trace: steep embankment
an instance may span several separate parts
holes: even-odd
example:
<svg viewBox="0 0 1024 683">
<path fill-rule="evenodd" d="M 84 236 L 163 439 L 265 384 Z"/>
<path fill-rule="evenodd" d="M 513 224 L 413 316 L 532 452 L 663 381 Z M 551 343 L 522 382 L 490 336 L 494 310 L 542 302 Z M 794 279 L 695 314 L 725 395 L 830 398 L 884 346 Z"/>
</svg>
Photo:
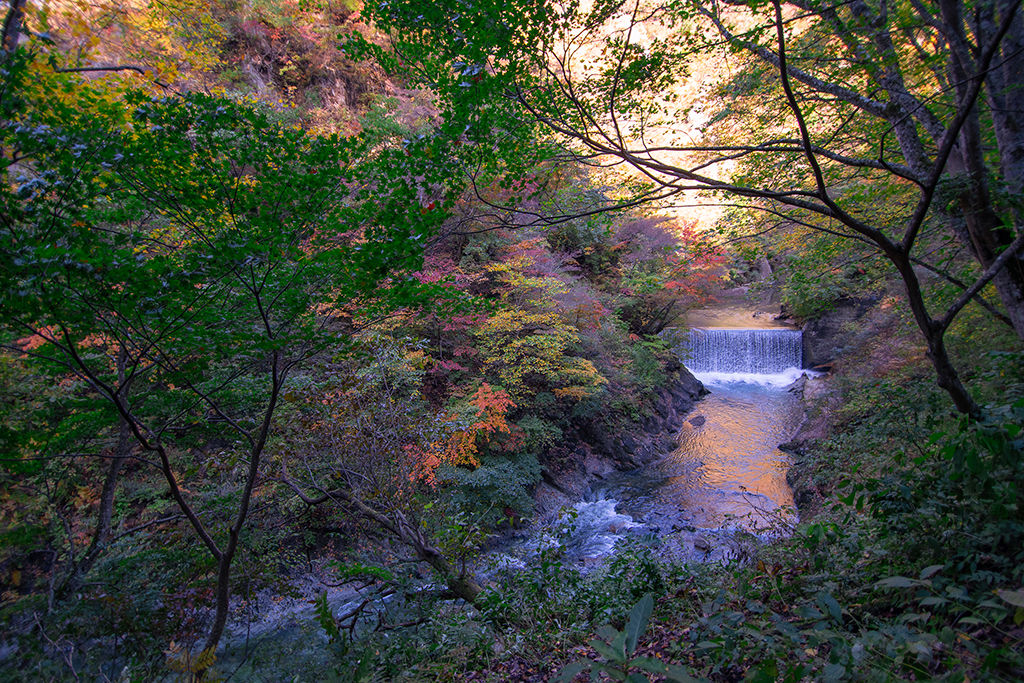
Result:
<svg viewBox="0 0 1024 683">
<path fill-rule="evenodd" d="M 535 493 L 537 512 L 541 514 L 558 510 L 564 505 L 581 499 L 594 481 L 602 479 L 613 471 L 636 469 L 675 449 L 677 435 L 687 415 L 708 391 L 676 358 L 665 363 L 666 382 L 660 387 L 655 389 L 650 401 L 650 413 L 636 419 L 622 414 L 607 413 L 574 422 L 561 447 L 564 457 L 549 459 Z"/>
<path fill-rule="evenodd" d="M 798 394 L 803 402 L 806 415 L 800 427 L 788 442 L 780 445 L 781 449 L 791 454 L 793 461 L 787 475 L 801 519 L 807 520 L 821 510 L 822 502 L 833 495 L 836 473 L 817 462 L 816 447 L 831 436 L 838 425 L 846 419 L 841 414 L 845 407 L 857 400 L 857 390 L 851 383 L 875 380 L 883 381 L 892 374 L 920 365 L 923 352 L 915 337 L 909 336 L 891 301 L 872 298 L 845 298 L 835 302 L 829 310 L 803 323 L 803 366 L 826 372 L 822 376 L 800 380 L 790 390 Z"/>
<path fill-rule="evenodd" d="M 803 323 L 803 367 L 816 369 L 828 373 L 814 378 L 801 378 L 789 390 L 797 394 L 804 404 L 805 417 L 799 428 L 789 441 L 779 445 L 780 449 L 791 454 L 793 461 L 787 473 L 787 482 L 793 490 L 794 501 L 801 519 L 807 520 L 819 510 L 824 497 L 824 489 L 817 480 L 812 453 L 815 444 L 827 437 L 835 409 L 841 400 L 840 392 L 833 388 L 832 371 L 838 362 L 841 366 L 845 354 L 855 355 L 856 350 L 863 348 L 868 339 L 874 337 L 878 325 L 882 324 L 878 314 L 869 316 L 878 299 L 844 299 L 836 302 L 831 309 Z"/>
</svg>

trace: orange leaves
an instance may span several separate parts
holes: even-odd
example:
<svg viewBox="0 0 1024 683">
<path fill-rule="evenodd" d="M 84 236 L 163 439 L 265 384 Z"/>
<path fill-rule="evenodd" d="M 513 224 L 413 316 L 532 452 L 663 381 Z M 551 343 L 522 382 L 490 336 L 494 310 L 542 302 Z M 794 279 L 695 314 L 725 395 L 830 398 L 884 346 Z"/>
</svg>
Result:
<svg viewBox="0 0 1024 683">
<path fill-rule="evenodd" d="M 514 403 L 503 390 L 493 391 L 487 383 L 483 383 L 470 403 L 478 409 L 476 414 L 479 417 L 485 414 L 489 415 L 488 423 L 492 423 L 497 415 L 503 416 L 508 409 L 516 407 Z M 500 431 L 508 432 L 507 424 Z M 500 424 L 504 425 L 503 417 Z"/>
<path fill-rule="evenodd" d="M 510 437 L 501 445 L 506 449 L 514 448 L 520 441 L 518 430 L 506 421 L 506 413 L 517 406 L 504 390 L 491 390 L 490 384 L 483 383 L 461 413 L 450 414 L 446 419 L 451 431 L 447 437 L 429 444 L 426 448 L 410 445 L 406 446 L 406 452 L 414 460 L 410 472 L 410 481 L 423 481 L 432 486 L 436 484 L 436 469 L 445 464 L 453 466 L 466 465 L 477 467 L 480 463 L 478 457 L 479 447 L 485 445 L 499 434 L 506 434 Z M 467 424 L 466 408 L 471 413 Z"/>
</svg>

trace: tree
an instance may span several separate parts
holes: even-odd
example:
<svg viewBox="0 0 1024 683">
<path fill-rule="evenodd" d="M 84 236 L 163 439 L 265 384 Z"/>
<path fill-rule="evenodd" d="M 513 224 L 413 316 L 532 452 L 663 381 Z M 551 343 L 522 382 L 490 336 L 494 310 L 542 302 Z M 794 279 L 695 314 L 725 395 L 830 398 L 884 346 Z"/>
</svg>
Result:
<svg viewBox="0 0 1024 683">
<path fill-rule="evenodd" d="M 394 356 L 388 353 L 402 346 L 369 346 L 373 359 L 358 371 L 334 367 L 321 384 L 312 383 L 292 399 L 295 416 L 283 430 L 279 480 L 308 506 L 333 504 L 364 520 L 414 552 L 416 559 L 435 570 L 453 595 L 474 604 L 483 589 L 467 568 L 465 554 L 479 544 L 475 534 L 455 549 L 446 548 L 438 531 L 453 520 L 432 519 L 429 510 L 437 500 L 429 494 L 437 486 L 436 471 L 440 466 L 479 465 L 478 450 L 495 433 L 509 434 L 512 428 L 505 422 L 505 412 L 514 405 L 504 392 L 482 384 L 467 406 L 466 414 L 432 415 L 419 398 L 419 372 L 400 366 L 420 361 L 420 354 Z M 461 568 L 452 559 L 461 560 Z"/>
<path fill-rule="evenodd" d="M 500 295 L 502 307 L 488 316 L 473 332 L 478 338 L 486 374 L 494 377 L 516 401 L 539 390 L 547 390 L 572 403 L 596 394 L 607 381 L 589 360 L 569 354 L 568 350 L 579 342 L 580 316 L 575 307 L 563 306 L 557 297 L 569 293 L 569 284 L 538 264 L 543 258 L 538 239 L 515 243 L 509 247 L 503 259 L 487 265 L 486 269 L 501 285 Z M 595 300 L 596 311 L 590 317 L 599 317 L 604 309 Z"/>
<path fill-rule="evenodd" d="M 186 664 L 201 675 L 209 668 L 228 617 L 232 566 L 248 516 L 260 497 L 272 494 L 263 465 L 282 393 L 296 370 L 323 351 L 344 344 L 356 315 L 423 301 L 424 286 L 408 275 L 420 267 L 421 246 L 437 218 L 419 212 L 417 181 L 437 180 L 399 152 L 378 155 L 372 168 L 355 164 L 364 151 L 360 140 L 310 136 L 276 122 L 265 108 L 203 95 L 157 98 L 129 91 L 113 112 L 86 112 L 63 127 L 38 122 L 38 114 L 22 110 L 17 126 L 4 126 L 5 171 L 0 260 L 0 317 L 5 325 L 4 348 L 38 364 L 72 374 L 111 407 L 137 444 L 138 452 L 117 451 L 159 470 L 179 511 L 208 552 L 215 568 L 215 615 L 201 652 Z M 214 443 L 225 449 L 206 480 L 192 460 L 195 453 L 210 453 Z M 376 201 L 362 200 L 370 187 Z"/>
<path fill-rule="evenodd" d="M 368 7 L 368 15 L 394 38 L 394 48 L 414 74 L 433 87 L 445 105 L 448 126 L 464 125 L 477 140 L 492 135 L 524 142 L 536 133 L 556 142 L 575 159 L 592 164 L 628 164 L 648 182 L 620 203 L 668 200 L 699 189 L 729 196 L 735 203 L 866 246 L 889 261 L 901 280 L 939 382 L 962 413 L 978 409 L 948 358 L 943 336 L 961 309 L 993 281 L 1018 335 L 1024 338 L 1024 267 L 1018 254 L 1021 250 L 1019 193 L 1024 145 L 1019 100 L 1024 61 L 1024 19 L 1015 0 L 910 0 L 901 3 L 751 2 L 595 3 L 477 3 L 467 12 L 460 2 L 425 3 L 407 0 Z M 676 88 L 695 61 L 718 44 L 739 55 L 747 81 L 733 80 L 735 90 L 757 91 L 763 105 L 759 121 L 729 121 L 729 103 L 716 102 L 706 125 L 728 120 L 737 137 L 724 144 L 678 127 L 689 103 L 679 103 Z M 930 311 L 915 267 L 935 268 L 922 251 L 923 236 L 950 229 L 968 244 L 981 270 L 956 301 L 936 315 Z"/>
</svg>

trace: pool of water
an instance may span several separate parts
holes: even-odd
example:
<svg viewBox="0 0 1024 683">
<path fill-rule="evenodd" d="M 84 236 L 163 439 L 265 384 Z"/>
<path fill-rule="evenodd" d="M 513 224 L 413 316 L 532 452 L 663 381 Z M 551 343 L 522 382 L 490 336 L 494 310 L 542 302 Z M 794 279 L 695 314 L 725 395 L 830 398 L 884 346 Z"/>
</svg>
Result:
<svg viewBox="0 0 1024 683">
<path fill-rule="evenodd" d="M 763 538 L 786 533 L 796 520 L 792 492 L 785 479 L 790 460 L 777 446 L 789 440 L 804 416 L 799 399 L 781 387 L 783 377 L 772 380 L 735 376 L 701 378 L 713 393 L 704 398 L 683 425 L 676 450 L 641 470 L 613 474 L 595 488 L 597 497 L 616 501 L 615 511 L 628 516 L 657 538 L 672 539 L 665 553 L 684 560 L 722 559 L 737 554 L 736 541 L 737 531 Z"/>
</svg>

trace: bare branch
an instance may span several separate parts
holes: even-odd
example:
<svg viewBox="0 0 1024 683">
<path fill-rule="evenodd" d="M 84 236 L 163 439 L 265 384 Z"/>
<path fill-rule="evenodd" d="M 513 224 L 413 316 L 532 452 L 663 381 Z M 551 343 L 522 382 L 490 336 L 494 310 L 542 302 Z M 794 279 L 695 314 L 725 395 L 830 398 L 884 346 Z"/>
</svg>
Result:
<svg viewBox="0 0 1024 683">
<path fill-rule="evenodd" d="M 1017 253 L 1024 244 L 1024 232 L 1016 238 L 990 266 L 980 278 L 969 288 L 948 308 L 944 317 L 939 323 L 943 329 L 947 329 L 961 309 L 980 292 L 999 272 L 1011 259 L 1016 257 Z"/>
</svg>

